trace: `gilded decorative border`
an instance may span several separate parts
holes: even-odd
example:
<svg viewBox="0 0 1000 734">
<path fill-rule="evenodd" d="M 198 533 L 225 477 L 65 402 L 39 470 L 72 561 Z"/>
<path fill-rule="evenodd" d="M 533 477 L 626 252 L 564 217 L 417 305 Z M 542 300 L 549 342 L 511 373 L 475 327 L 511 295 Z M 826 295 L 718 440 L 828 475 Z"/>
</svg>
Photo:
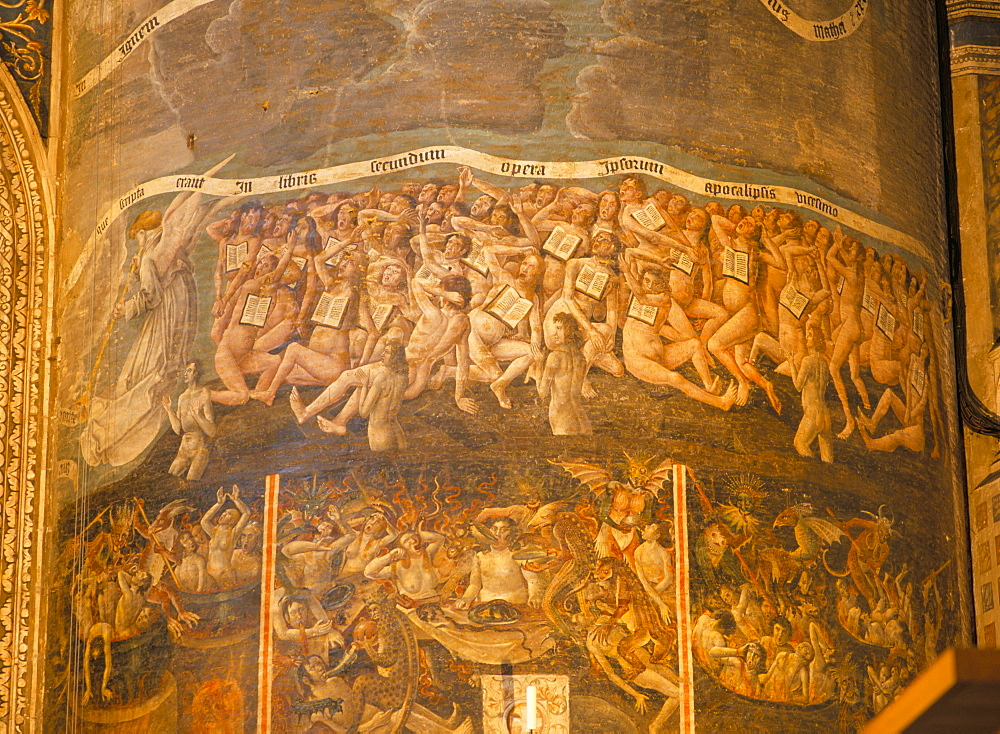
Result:
<svg viewBox="0 0 1000 734">
<path fill-rule="evenodd" d="M 53 0 L 6 0 L 0 3 L 0 59 L 14 78 L 42 135 L 47 136 L 49 103 L 50 67 L 52 43 L 51 5 Z"/>
<path fill-rule="evenodd" d="M 0 275 L 0 451 L 2 519 L 0 523 L 0 731 L 22 731 L 34 729 L 30 710 L 33 692 L 39 690 L 35 666 L 40 614 L 35 596 L 40 585 L 41 553 L 39 529 L 42 525 L 45 445 L 45 404 L 49 374 L 45 357 L 50 330 L 49 297 L 51 282 L 48 258 L 52 238 L 46 183 L 41 170 L 45 163 L 41 143 L 33 133 L 30 115 L 6 69 L 0 71 Z"/>
</svg>

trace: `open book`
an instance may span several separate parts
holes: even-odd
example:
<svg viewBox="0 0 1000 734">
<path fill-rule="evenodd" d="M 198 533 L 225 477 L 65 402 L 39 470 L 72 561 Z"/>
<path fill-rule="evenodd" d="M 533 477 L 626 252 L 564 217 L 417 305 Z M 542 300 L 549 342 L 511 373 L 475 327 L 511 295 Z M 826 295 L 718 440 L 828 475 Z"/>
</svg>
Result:
<svg viewBox="0 0 1000 734">
<path fill-rule="evenodd" d="M 723 276 L 731 278 L 748 285 L 750 284 L 749 263 L 749 254 L 726 246 L 723 253 Z"/>
<path fill-rule="evenodd" d="M 314 323 L 336 329 L 342 328 L 350 298 L 347 294 L 343 294 L 335 296 L 328 292 L 324 292 L 321 296 L 311 318 Z"/>
<path fill-rule="evenodd" d="M 893 339 L 896 327 L 896 319 L 891 312 L 885 305 L 880 303 L 878 309 L 876 319 L 876 326 L 883 335 L 889 340 Z"/>
<path fill-rule="evenodd" d="M 602 300 L 606 292 L 611 276 L 607 271 L 599 271 L 588 262 L 580 270 L 574 283 L 575 290 L 587 296 L 596 300 Z"/>
<path fill-rule="evenodd" d="M 578 247 L 582 241 L 582 238 L 567 231 L 561 225 L 554 228 L 545 242 L 542 248 L 543 251 L 564 262 L 572 258 Z"/>
<path fill-rule="evenodd" d="M 238 271 L 246 259 L 248 252 L 248 242 L 244 241 L 238 244 L 234 244 L 226 245 L 226 273 Z"/>
<path fill-rule="evenodd" d="M 862 308 L 874 315 L 876 314 L 879 305 L 877 300 L 871 293 L 868 285 L 866 284 L 863 292 L 861 304 Z"/>
<path fill-rule="evenodd" d="M 671 248 L 670 255 L 673 261 L 672 267 L 683 272 L 687 275 L 691 275 L 694 268 L 694 262 L 686 252 L 675 248 Z"/>
<path fill-rule="evenodd" d="M 918 307 L 914 309 L 912 317 L 911 329 L 914 335 L 918 337 L 921 341 L 925 341 L 924 313 L 921 308 Z"/>
<path fill-rule="evenodd" d="M 239 324 L 258 327 L 263 327 L 267 318 L 273 298 L 270 296 L 260 296 L 253 294 L 248 294 L 241 315 Z"/>
<path fill-rule="evenodd" d="M 345 256 L 352 252 L 356 251 L 359 246 L 355 242 L 346 246 L 342 249 L 338 251 L 333 255 L 325 260 L 325 264 L 329 267 L 334 267 L 338 266 Z"/>
<path fill-rule="evenodd" d="M 810 302 L 810 298 L 796 289 L 789 283 L 780 293 L 779 301 L 780 305 L 786 309 L 797 319 L 801 319 L 803 314 Z"/>
<path fill-rule="evenodd" d="M 652 202 L 648 202 L 644 205 L 631 213 L 632 218 L 639 224 L 647 229 L 655 231 L 665 226 L 666 222 L 656 206 Z"/>
<path fill-rule="evenodd" d="M 631 295 L 627 312 L 627 317 L 637 320 L 650 326 L 654 326 L 659 314 L 659 308 L 651 305 L 640 303 L 636 297 Z"/>
<path fill-rule="evenodd" d="M 474 246 L 466 257 L 461 258 L 460 262 L 473 270 L 483 277 L 487 276 L 489 272 L 489 268 L 485 254 L 481 246 Z"/>
<path fill-rule="evenodd" d="M 382 303 L 384 304 L 373 304 L 369 306 L 372 319 L 378 332 L 380 333 L 384 332 L 386 327 L 391 321 L 397 308 L 392 304 Z"/>
<path fill-rule="evenodd" d="M 440 278 L 434 273 L 427 263 L 423 263 L 413 277 L 430 286 L 438 286 L 441 282 Z"/>
<path fill-rule="evenodd" d="M 510 328 L 514 328 L 526 317 L 533 307 L 532 301 L 521 297 L 511 285 L 505 285 L 501 290 L 482 310 L 497 318 Z"/>
</svg>

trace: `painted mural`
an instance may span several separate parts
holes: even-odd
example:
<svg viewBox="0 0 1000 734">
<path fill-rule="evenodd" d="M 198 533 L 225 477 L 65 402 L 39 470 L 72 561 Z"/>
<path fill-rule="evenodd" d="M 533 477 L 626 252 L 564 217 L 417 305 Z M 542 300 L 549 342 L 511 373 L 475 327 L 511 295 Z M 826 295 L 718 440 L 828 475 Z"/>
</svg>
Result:
<svg viewBox="0 0 1000 734">
<path fill-rule="evenodd" d="M 647 117 L 630 101 L 613 120 L 599 98 L 636 93 L 620 63 L 638 49 L 671 55 L 678 51 L 621 3 L 356 3 L 319 31 L 320 4 L 305 2 L 265 32 L 257 3 L 172 2 L 161 8 L 135 6 L 115 51 L 79 36 L 66 181 L 94 180 L 68 202 L 61 288 L 55 536 L 48 604 L 46 727 L 88 731 L 459 732 L 536 732 L 856 731 L 961 632 L 963 577 L 958 569 L 950 333 L 934 209 L 870 196 L 870 183 L 839 176 L 861 141 L 844 136 L 824 166 L 800 120 L 801 155 L 773 165 L 764 139 L 708 149 L 704 129 L 686 146 L 674 137 L 700 113 L 664 101 L 687 91 L 661 89 L 642 98 L 678 117 Z M 838 44 L 860 44 L 888 22 L 884 8 L 856 2 L 815 23 L 754 1 L 746 5 L 757 33 L 819 59 Z M 864 156 L 856 160 L 891 179 L 920 160 Z M 273 66 L 229 74 L 251 47 L 272 49 Z M 110 133 L 99 107 L 114 101 L 137 116 Z M 280 54 L 293 29 L 309 42 L 308 53 Z M 673 4 L 649 3 L 645 18 L 667 16 Z"/>
</svg>

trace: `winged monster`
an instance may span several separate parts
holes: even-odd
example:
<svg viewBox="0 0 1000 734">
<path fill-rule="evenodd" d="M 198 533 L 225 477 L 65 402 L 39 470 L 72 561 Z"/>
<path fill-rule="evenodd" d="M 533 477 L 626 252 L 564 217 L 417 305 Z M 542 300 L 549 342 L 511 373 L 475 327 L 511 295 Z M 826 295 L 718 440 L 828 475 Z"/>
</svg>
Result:
<svg viewBox="0 0 1000 734">
<path fill-rule="evenodd" d="M 625 481 L 617 480 L 611 470 L 578 461 L 548 460 L 553 464 L 561 467 L 588 488 L 599 500 L 598 516 L 600 525 L 595 541 L 595 549 L 599 558 L 613 557 L 625 560 L 633 569 L 635 565 L 634 552 L 642 542 L 638 530 L 652 519 L 654 509 L 665 481 L 671 476 L 673 461 L 667 458 L 650 469 L 656 458 L 635 458 L 626 453 Z"/>
</svg>

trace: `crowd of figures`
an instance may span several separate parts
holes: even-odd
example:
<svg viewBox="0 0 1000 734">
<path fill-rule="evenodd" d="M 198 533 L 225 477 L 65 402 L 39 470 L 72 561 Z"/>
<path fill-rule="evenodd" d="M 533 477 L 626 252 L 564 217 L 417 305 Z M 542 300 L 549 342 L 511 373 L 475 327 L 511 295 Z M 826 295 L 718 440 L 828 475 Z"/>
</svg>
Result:
<svg viewBox="0 0 1000 734">
<path fill-rule="evenodd" d="M 320 721 L 336 732 L 399 724 L 420 732 L 470 731 L 478 706 L 467 686 L 504 664 L 586 678 L 614 699 L 624 694 L 651 731 L 668 731 L 679 704 L 676 562 L 668 485 L 673 465 L 630 459 L 622 473 L 582 462 L 552 461 L 581 483 L 547 504 L 529 484 L 511 502 L 498 502 L 492 481 L 464 490 L 435 478 L 409 486 L 402 480 L 383 488 L 348 481 L 305 503 L 292 492 L 282 503 L 272 615 L 275 640 L 274 720 L 304 730 Z M 839 710 L 842 729 L 851 732 L 884 707 L 914 674 L 936 656 L 943 613 L 938 571 L 919 575 L 897 560 L 892 519 L 884 509 L 839 520 L 831 511 L 823 518 L 805 502 L 779 512 L 769 525 L 753 506 L 763 492 L 734 504 L 713 503 L 699 487 L 689 504 L 701 520 L 692 531 L 691 644 L 702 674 L 735 694 L 788 706 Z"/>
<path fill-rule="evenodd" d="M 250 200 L 206 228 L 218 247 L 211 335 L 216 345 L 214 367 L 224 386 L 209 393 L 212 402 L 240 405 L 252 398 L 271 405 L 282 386 L 293 385 L 289 400 L 300 424 L 315 418 L 324 431 L 344 435 L 353 416 L 367 417 L 370 448 L 382 451 L 406 445 L 398 416 L 403 402 L 453 382 L 456 406 L 473 415 L 480 409 L 469 383 L 484 383 L 501 409 L 514 407 L 509 388 L 516 381 L 533 382 L 555 435 L 589 434 L 592 430 L 584 402 L 597 395 L 589 377 L 594 369 L 673 389 L 721 411 L 747 404 L 754 389 L 762 390 L 774 412 L 783 409 L 774 381 L 787 378 L 801 396 L 802 416 L 793 444 L 798 453 L 832 462 L 835 432 L 844 440 L 857 430 L 868 449 L 924 451 L 928 419 L 936 454 L 943 435 L 936 326 L 943 322 L 935 286 L 892 253 L 883 252 L 788 209 L 697 203 L 661 188 L 650 196 L 641 177 L 626 176 L 613 191 L 537 183 L 506 190 L 479 179 L 463 167 L 456 182 L 407 183 L 391 193 L 375 189 L 356 195 L 317 193 L 268 206 Z M 307 404 L 297 386 L 324 386 L 322 394 Z M 826 400 L 832 381 L 842 417 L 833 416 Z M 144 219 L 140 214 L 131 234 L 140 234 Z"/>
<path fill-rule="evenodd" d="M 572 460 L 551 460 L 548 473 L 499 484 L 493 476 L 464 487 L 439 477 L 349 477 L 327 482 L 288 482 L 278 497 L 274 578 L 262 579 L 262 501 L 245 501 L 238 487 L 218 490 L 212 504 L 178 500 L 165 504 L 150 522 L 143 500 L 131 499 L 105 508 L 68 544 L 63 557 L 73 621 L 63 654 L 73 672 L 67 680 L 86 706 L 116 707 L 152 694 L 170 663 L 170 644 L 232 644 L 257 636 L 258 590 L 269 589 L 274 669 L 271 691 L 273 726 L 290 731 L 379 731 L 404 727 L 415 732 L 470 732 L 481 715 L 477 681 L 507 664 L 585 679 L 612 702 L 629 701 L 650 731 L 668 731 L 679 704 L 677 615 L 680 595 L 690 600 L 690 643 L 701 677 L 743 697 L 798 708 L 839 711 L 842 731 L 852 731 L 888 704 L 908 680 L 936 657 L 950 589 L 940 586 L 943 568 L 918 570 L 899 560 L 903 548 L 889 507 L 843 516 L 784 498 L 784 511 L 753 476 L 730 477 L 728 502 L 711 497 L 688 469 L 647 456 L 629 457 L 617 467 Z M 677 472 L 687 472 L 690 516 L 689 589 L 675 585 L 684 572 L 675 553 L 671 485 Z"/>
<path fill-rule="evenodd" d="M 936 658 L 942 634 L 946 591 L 939 589 L 940 574 L 948 566 L 918 572 L 899 560 L 901 543 L 891 512 L 885 505 L 844 520 L 828 509 L 824 514 L 807 502 L 789 506 L 768 522 L 757 509 L 761 497 L 752 479 L 744 477 L 735 482 L 732 502 L 713 505 L 699 484 L 698 496 L 704 515 L 703 528 L 694 543 L 695 583 L 692 608 L 700 606 L 692 638 L 696 658 L 725 687 L 744 696 L 814 707 L 839 700 L 841 730 L 854 730 L 886 706 L 911 678 Z"/>
<path fill-rule="evenodd" d="M 131 499 L 104 509 L 66 546 L 60 567 L 73 572 L 67 583 L 72 601 L 72 642 L 67 641 L 67 660 L 80 656 L 79 680 L 69 681 L 82 687 L 82 703 L 119 705 L 155 691 L 161 680 L 168 655 L 167 633 L 174 639 L 220 639 L 255 627 L 255 606 L 243 607 L 242 601 L 259 587 L 261 570 L 261 516 L 241 499 L 239 488 L 234 485 L 229 493 L 219 488 L 215 504 L 201 513 L 184 500 L 176 500 L 162 507 L 150 522 L 142 500 Z"/>
</svg>

